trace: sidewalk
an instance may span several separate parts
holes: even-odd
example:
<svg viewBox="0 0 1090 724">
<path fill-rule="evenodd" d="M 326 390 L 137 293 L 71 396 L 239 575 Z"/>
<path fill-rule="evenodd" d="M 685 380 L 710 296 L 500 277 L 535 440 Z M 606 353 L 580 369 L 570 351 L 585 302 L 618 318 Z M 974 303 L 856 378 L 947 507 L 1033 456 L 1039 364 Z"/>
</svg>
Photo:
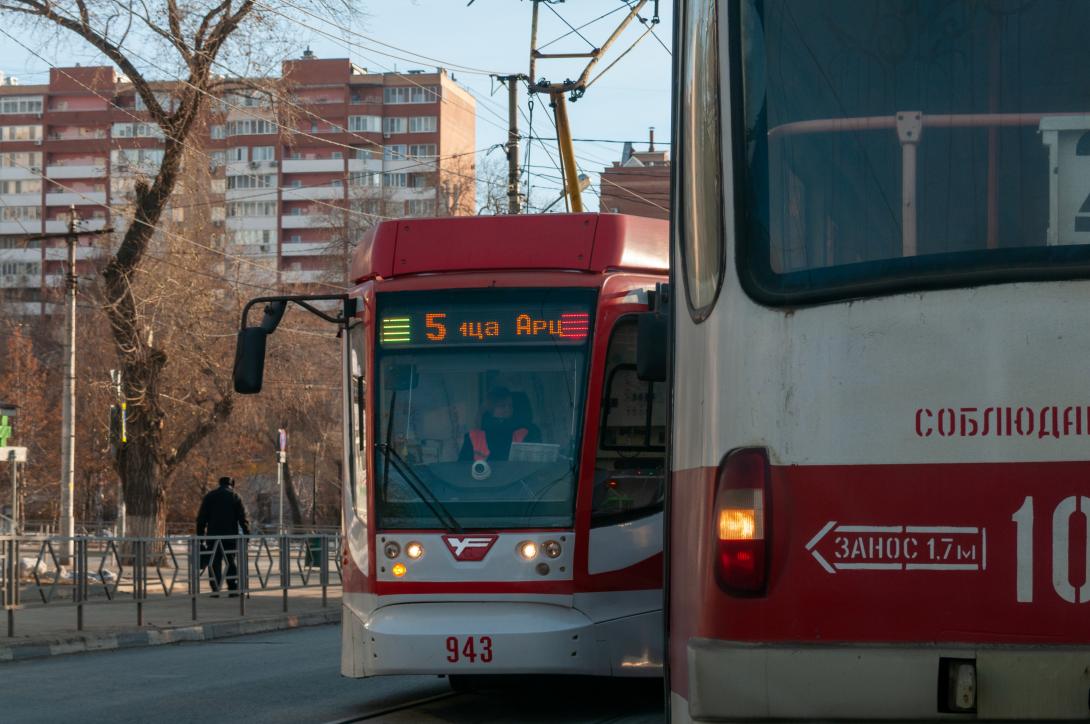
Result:
<svg viewBox="0 0 1090 724">
<path fill-rule="evenodd" d="M 192 620 L 191 598 L 183 596 L 149 600 L 143 605 L 144 626 L 137 626 L 137 604 L 130 600 L 86 604 L 84 608 L 84 631 L 77 631 L 77 610 L 75 606 L 52 603 L 44 605 L 25 600 L 28 605 L 15 611 L 15 637 L 7 637 L 6 618 L 0 618 L 0 662 L 97 650 L 104 650 L 192 641 L 200 641 L 307 626 L 339 622 L 341 610 L 341 588 L 330 586 L 326 606 L 322 608 L 321 588 L 303 588 L 290 590 L 287 614 L 282 611 L 282 593 L 278 590 L 253 592 L 246 601 L 246 616 L 240 616 L 238 598 L 211 598 L 203 593 L 197 603 L 198 620 Z"/>
</svg>

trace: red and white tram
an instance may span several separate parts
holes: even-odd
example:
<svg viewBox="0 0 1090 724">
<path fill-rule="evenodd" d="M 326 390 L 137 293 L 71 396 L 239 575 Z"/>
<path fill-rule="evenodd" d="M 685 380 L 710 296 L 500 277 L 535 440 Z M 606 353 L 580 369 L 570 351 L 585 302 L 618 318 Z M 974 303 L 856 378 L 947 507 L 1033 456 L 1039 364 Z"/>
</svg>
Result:
<svg viewBox="0 0 1090 724">
<path fill-rule="evenodd" d="M 377 224 L 359 244 L 351 269 L 354 290 L 347 296 L 343 338 L 345 446 L 342 673 L 348 677 L 432 673 L 458 677 L 518 673 L 659 676 L 662 670 L 662 542 L 666 417 L 662 383 L 641 382 L 635 373 L 637 321 L 668 269 L 666 222 L 610 214 L 547 215 L 398 220 Z"/>
<path fill-rule="evenodd" d="M 685 0 L 676 19 L 675 240 L 672 286 L 672 404 L 667 546 L 668 678 L 672 721 L 780 720 L 1085 719 L 1090 711 L 1090 543 L 1090 412 L 1085 363 L 1090 343 L 1090 42 L 1090 3 L 926 0 Z"/>
</svg>

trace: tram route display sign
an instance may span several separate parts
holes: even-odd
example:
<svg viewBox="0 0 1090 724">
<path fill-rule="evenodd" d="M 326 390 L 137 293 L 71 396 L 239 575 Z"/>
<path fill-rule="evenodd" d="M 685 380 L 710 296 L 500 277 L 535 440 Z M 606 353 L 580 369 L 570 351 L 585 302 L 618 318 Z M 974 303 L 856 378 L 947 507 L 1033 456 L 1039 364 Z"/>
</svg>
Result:
<svg viewBox="0 0 1090 724">
<path fill-rule="evenodd" d="M 379 340 L 382 348 L 413 348 L 502 345 L 584 344 L 589 337 L 590 314 L 588 306 L 569 305 L 531 305 L 474 305 L 465 307 L 436 305 L 407 307 L 382 312 L 379 323 Z"/>
</svg>

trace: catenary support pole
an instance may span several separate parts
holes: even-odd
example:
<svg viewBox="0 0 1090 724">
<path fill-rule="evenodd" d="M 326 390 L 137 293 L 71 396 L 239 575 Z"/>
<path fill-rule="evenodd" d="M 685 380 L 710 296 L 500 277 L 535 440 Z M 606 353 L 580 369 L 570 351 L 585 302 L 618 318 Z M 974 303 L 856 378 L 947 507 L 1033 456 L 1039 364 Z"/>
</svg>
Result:
<svg viewBox="0 0 1090 724">
<path fill-rule="evenodd" d="M 559 149 L 563 163 L 565 186 L 570 202 L 570 211 L 574 213 L 580 213 L 584 210 L 582 205 L 581 194 L 567 113 L 565 95 L 563 91 L 555 91 L 550 94 L 555 107 L 557 132 Z"/>
<path fill-rule="evenodd" d="M 69 209 L 68 228 L 66 238 L 67 250 L 65 339 L 65 353 L 66 365 L 63 394 L 61 496 L 61 530 L 64 540 L 62 550 L 63 563 L 71 565 L 73 555 L 74 519 L 75 435 L 76 376 L 76 304 L 77 292 L 76 249 L 78 216 L 74 204 Z"/>
</svg>

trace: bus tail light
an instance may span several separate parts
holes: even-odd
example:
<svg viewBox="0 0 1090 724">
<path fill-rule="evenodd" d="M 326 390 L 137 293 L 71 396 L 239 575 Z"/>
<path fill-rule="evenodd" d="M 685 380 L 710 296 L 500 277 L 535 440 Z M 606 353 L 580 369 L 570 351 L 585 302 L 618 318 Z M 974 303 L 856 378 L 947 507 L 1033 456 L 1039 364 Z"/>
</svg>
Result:
<svg viewBox="0 0 1090 724">
<path fill-rule="evenodd" d="M 764 449 L 750 448 L 735 451 L 729 454 L 719 473 L 715 510 L 716 558 L 715 565 L 716 579 L 721 588 L 730 593 L 764 595 L 767 583 L 768 545 L 768 499 L 769 467 L 767 453 Z"/>
</svg>

